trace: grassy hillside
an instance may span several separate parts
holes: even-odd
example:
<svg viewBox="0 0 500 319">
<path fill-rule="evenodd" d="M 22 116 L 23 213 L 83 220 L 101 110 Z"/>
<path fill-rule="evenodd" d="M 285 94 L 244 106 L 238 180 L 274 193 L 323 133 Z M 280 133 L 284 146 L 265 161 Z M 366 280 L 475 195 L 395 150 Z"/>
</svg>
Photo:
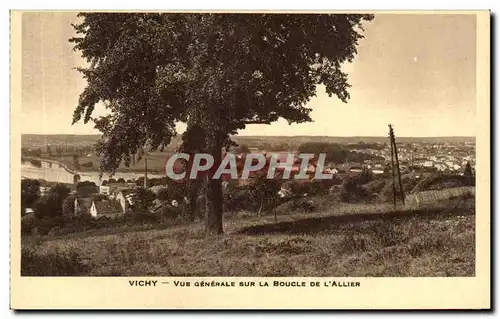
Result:
<svg viewBox="0 0 500 319">
<path fill-rule="evenodd" d="M 202 223 L 145 230 L 134 228 L 126 230 L 103 229 L 88 233 L 78 233 L 62 238 L 22 238 L 22 275 L 159 276 L 474 276 L 475 254 L 475 215 L 473 198 L 456 198 L 415 210 L 408 208 L 401 208 L 396 211 L 387 205 L 337 204 L 321 212 L 310 214 L 287 214 L 278 216 L 278 223 L 274 224 L 272 216 L 243 218 L 248 215 L 237 215 L 224 221 L 225 234 L 213 239 L 204 239 Z"/>
</svg>

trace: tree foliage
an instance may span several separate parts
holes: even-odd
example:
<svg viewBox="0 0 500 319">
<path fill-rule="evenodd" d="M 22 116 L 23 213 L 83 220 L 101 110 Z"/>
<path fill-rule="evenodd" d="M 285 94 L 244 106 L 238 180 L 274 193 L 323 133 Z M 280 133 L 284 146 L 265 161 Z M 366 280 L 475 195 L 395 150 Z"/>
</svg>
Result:
<svg viewBox="0 0 500 319">
<path fill-rule="evenodd" d="M 138 187 L 134 190 L 133 199 L 132 197 L 133 205 L 133 210 L 136 212 L 147 212 L 148 208 L 152 203 L 155 198 L 155 194 L 150 190 L 148 190 L 142 187 Z"/>
<path fill-rule="evenodd" d="M 35 209 L 35 214 L 39 219 L 44 217 L 51 218 L 61 216 L 63 215 L 63 203 L 66 197 L 70 194 L 70 190 L 63 184 L 58 183 L 50 189 L 47 195 L 39 198 L 35 204 L 34 211 Z"/>
<path fill-rule="evenodd" d="M 34 179 L 22 179 L 21 182 L 21 201 L 22 213 L 24 213 L 24 208 L 28 207 L 32 207 L 33 205 L 40 196 L 40 183 L 38 180 Z"/>
<path fill-rule="evenodd" d="M 75 203 L 76 197 L 70 195 L 63 200 L 62 205 L 62 214 L 65 216 L 74 216 L 75 214 Z"/>
<path fill-rule="evenodd" d="M 338 164 L 348 161 L 346 162 L 362 163 L 366 160 L 384 160 L 384 158 L 379 156 L 374 155 L 350 150 L 353 147 L 348 145 L 346 146 L 337 143 L 319 142 L 307 142 L 300 145 L 298 149 L 299 153 L 311 153 L 317 155 L 321 153 L 325 153 L 327 161 Z"/>
<path fill-rule="evenodd" d="M 473 172 L 471 167 L 470 162 L 467 162 L 464 170 L 464 176 L 471 177 L 473 176 Z"/>
<path fill-rule="evenodd" d="M 331 161 L 335 163 L 344 163 L 347 159 L 347 155 L 348 151 L 341 145 L 336 143 L 320 142 L 307 142 L 300 145 L 298 149 L 299 153 L 309 153 L 317 155 L 321 153 L 326 153 L 326 161 Z"/>
<path fill-rule="evenodd" d="M 176 122 L 195 123 L 204 129 L 207 151 L 214 156 L 216 164 L 220 161 L 220 151 L 231 135 L 249 124 L 268 124 L 282 118 L 291 123 L 311 122 L 310 109 L 304 106 L 315 95 L 317 86 L 323 84 L 329 96 L 336 96 L 345 103 L 349 98 L 347 76 L 341 65 L 354 59 L 358 42 L 362 38 L 363 22 L 371 20 L 374 16 L 358 14 L 229 14 L 197 13 L 183 14 L 161 13 L 81 13 L 83 21 L 75 26 L 77 36 L 70 40 L 89 64 L 80 70 L 87 82 L 74 113 L 73 122 L 94 120 L 96 128 L 104 134 L 96 148 L 101 157 L 101 171 L 115 171 L 122 161 L 128 166 L 134 156 L 143 154 L 145 147 L 152 150 L 166 147 L 176 133 Z M 206 225 L 208 235 L 222 233 L 222 195 L 221 180 L 206 179 L 207 212 Z M 93 119 L 92 114 L 98 102 L 104 103 L 111 114 Z"/>
<path fill-rule="evenodd" d="M 235 148 L 234 152 L 238 154 L 246 154 L 251 153 L 251 151 L 247 144 L 241 144 L 236 147 Z"/>
</svg>

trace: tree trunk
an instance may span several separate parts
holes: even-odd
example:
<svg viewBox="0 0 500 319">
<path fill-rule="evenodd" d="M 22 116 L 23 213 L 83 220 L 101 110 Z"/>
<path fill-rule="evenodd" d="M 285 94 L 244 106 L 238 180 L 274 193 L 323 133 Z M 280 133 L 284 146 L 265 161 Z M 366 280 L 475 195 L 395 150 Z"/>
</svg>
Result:
<svg viewBox="0 0 500 319">
<path fill-rule="evenodd" d="M 273 204 L 274 220 L 275 225 L 277 222 L 277 213 L 276 209 L 277 205 L 277 201 L 275 197 L 273 200 Z"/>
<path fill-rule="evenodd" d="M 188 198 L 189 200 L 189 205 L 188 209 L 189 209 L 188 216 L 191 221 L 195 221 L 197 214 L 198 195 L 200 186 L 200 181 L 198 179 L 190 181 Z"/>
<path fill-rule="evenodd" d="M 264 204 L 264 198 L 262 198 L 261 201 L 260 207 L 257 213 L 257 217 L 258 215 L 260 218 L 261 214 Z"/>
<path fill-rule="evenodd" d="M 216 138 L 208 140 L 209 153 L 214 157 L 214 165 L 208 172 L 206 175 L 206 198 L 205 221 L 206 236 L 209 237 L 223 233 L 222 221 L 223 205 L 222 183 L 221 179 L 212 179 L 212 177 L 222 160 L 222 140 Z"/>
</svg>

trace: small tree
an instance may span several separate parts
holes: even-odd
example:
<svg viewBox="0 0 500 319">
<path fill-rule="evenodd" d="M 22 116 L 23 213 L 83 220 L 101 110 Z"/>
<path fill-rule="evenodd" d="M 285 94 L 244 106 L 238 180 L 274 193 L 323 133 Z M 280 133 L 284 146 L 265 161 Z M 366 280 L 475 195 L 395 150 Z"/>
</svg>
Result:
<svg viewBox="0 0 500 319">
<path fill-rule="evenodd" d="M 76 197 L 74 196 L 68 196 L 63 200 L 62 207 L 62 214 L 65 216 L 74 216 L 75 214 L 75 201 Z"/>
<path fill-rule="evenodd" d="M 62 209 L 61 204 L 55 196 L 49 194 L 38 199 L 34 206 L 35 216 L 38 218 L 49 218 L 56 217 L 62 215 Z"/>
<path fill-rule="evenodd" d="M 49 191 L 49 195 L 51 195 L 55 197 L 60 203 L 70 194 L 70 189 L 66 186 L 64 184 L 58 183 L 56 185 L 52 187 Z"/>
<path fill-rule="evenodd" d="M 469 161 L 468 161 L 465 166 L 464 172 L 464 176 L 471 177 L 473 176 L 473 173 L 472 168 Z"/>
<path fill-rule="evenodd" d="M 51 218 L 61 216 L 63 215 L 63 203 L 66 197 L 69 195 L 70 191 L 64 184 L 57 184 L 49 190 L 48 195 L 43 197 L 39 198 L 35 204 L 35 215 L 40 218 L 46 217 Z"/>
<path fill-rule="evenodd" d="M 125 182 L 124 178 L 119 178 L 118 180 L 117 178 L 117 183 L 125 183 Z"/>
<path fill-rule="evenodd" d="M 268 179 L 265 174 L 260 174 L 256 178 L 253 184 L 251 184 L 250 189 L 252 196 L 256 202 L 260 203 L 259 208 L 257 214 L 259 217 L 267 201 L 268 208 L 274 210 L 275 216 L 275 222 L 276 220 L 276 215 L 275 206 L 281 184 L 279 180 L 275 179 Z"/>
<path fill-rule="evenodd" d="M 82 177 L 78 174 L 74 174 L 76 175 L 73 175 L 73 182 L 74 184 L 78 184 L 80 182 L 81 178 Z"/>
<path fill-rule="evenodd" d="M 169 199 L 169 193 L 168 188 L 161 188 L 158 192 L 157 191 L 156 198 L 161 201 L 165 201 Z"/>
<path fill-rule="evenodd" d="M 185 198 L 183 197 L 188 195 L 187 188 L 189 185 L 186 180 L 178 181 L 171 180 L 168 184 L 167 187 L 167 194 L 169 195 L 166 197 L 170 200 L 174 200 L 174 199 L 180 202 Z"/>
<path fill-rule="evenodd" d="M 368 190 L 361 186 L 360 182 L 357 178 L 349 177 L 344 182 L 342 186 L 341 196 L 341 200 L 345 202 L 350 202 L 354 201 L 365 200 L 369 198 Z"/>
<path fill-rule="evenodd" d="M 37 200 L 40 196 L 40 182 L 35 179 L 22 179 L 21 182 L 21 202 L 22 214 L 24 214 L 24 210 L 28 207 L 32 207 Z"/>
<path fill-rule="evenodd" d="M 152 203 L 155 198 L 155 194 L 153 192 L 142 187 L 138 187 L 135 191 L 133 197 L 133 206 L 136 212 L 146 212 Z"/>
</svg>

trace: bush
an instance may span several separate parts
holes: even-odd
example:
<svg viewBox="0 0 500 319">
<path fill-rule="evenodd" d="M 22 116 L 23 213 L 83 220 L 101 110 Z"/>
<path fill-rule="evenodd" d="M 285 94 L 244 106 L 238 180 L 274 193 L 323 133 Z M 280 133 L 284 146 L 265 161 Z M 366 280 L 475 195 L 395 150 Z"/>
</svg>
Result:
<svg viewBox="0 0 500 319">
<path fill-rule="evenodd" d="M 28 214 L 30 215 L 23 216 L 21 219 L 21 236 L 33 234 L 32 233 L 33 231 L 36 226 L 37 222 L 37 218 L 33 215 L 35 214 Z"/>
<path fill-rule="evenodd" d="M 74 251 L 60 252 L 36 252 L 34 248 L 30 247 L 21 249 L 21 276 L 80 276 L 86 274 L 90 269 L 90 264 L 82 260 L 79 254 Z"/>
<path fill-rule="evenodd" d="M 343 183 L 341 192 L 340 197 L 343 202 L 351 202 L 368 201 L 371 199 L 371 195 L 366 188 L 365 188 L 360 184 L 360 180 L 355 177 L 348 177 Z"/>
<path fill-rule="evenodd" d="M 253 210 L 258 209 L 256 201 L 252 197 L 252 195 L 249 189 L 243 187 L 241 188 L 230 188 L 228 189 L 224 199 L 224 211 L 231 212 L 242 210 Z"/>
<path fill-rule="evenodd" d="M 305 213 L 309 213 L 314 212 L 316 208 L 311 202 L 304 200 L 294 200 L 293 202 L 292 200 L 291 209 L 293 211 L 298 211 L 296 210 L 302 211 Z"/>
<path fill-rule="evenodd" d="M 417 192 L 431 190 L 439 190 L 449 188 L 468 186 L 475 186 L 475 181 L 474 177 L 436 173 L 429 176 L 423 179 L 413 188 L 412 192 Z"/>
<path fill-rule="evenodd" d="M 182 210 L 178 208 L 168 205 L 164 205 L 161 209 L 160 214 L 167 220 L 172 220 L 176 219 L 181 216 L 182 216 Z"/>
<path fill-rule="evenodd" d="M 169 199 L 169 192 L 167 188 L 166 187 L 164 188 L 159 189 L 156 195 L 156 199 L 163 201 L 165 201 Z"/>
<path fill-rule="evenodd" d="M 62 215 L 62 204 L 56 196 L 49 194 L 49 195 L 42 197 L 36 202 L 34 208 L 36 218 L 54 218 Z"/>
<path fill-rule="evenodd" d="M 293 213 L 310 213 L 316 211 L 321 204 L 315 203 L 314 204 L 313 200 L 302 198 L 297 198 L 291 199 L 286 200 L 279 205 L 276 209 L 277 214 L 282 215 Z"/>
<path fill-rule="evenodd" d="M 368 192 L 373 193 L 381 193 L 384 188 L 389 180 L 385 179 L 375 179 L 365 185 L 365 189 L 366 188 Z"/>
<path fill-rule="evenodd" d="M 63 202 L 62 205 L 62 212 L 64 216 L 71 216 L 75 215 L 75 201 L 76 197 L 72 195 L 71 195 L 67 197 L 66 197 Z"/>
<path fill-rule="evenodd" d="M 403 186 L 403 190 L 405 194 L 410 194 L 419 180 L 416 178 L 411 174 L 406 174 L 408 175 L 403 175 L 401 179 Z M 380 193 L 382 197 L 385 201 L 392 201 L 393 199 L 392 179 L 386 179 L 385 185 L 384 186 L 380 192 Z M 398 199 L 400 197 L 399 192 L 400 192 L 398 183 L 396 180 L 396 195 Z"/>
<path fill-rule="evenodd" d="M 125 220 L 129 223 L 138 224 L 144 224 L 155 223 L 159 222 L 159 216 L 146 212 L 138 212 L 134 213 L 130 213 L 125 215 L 126 216 Z"/>
</svg>

